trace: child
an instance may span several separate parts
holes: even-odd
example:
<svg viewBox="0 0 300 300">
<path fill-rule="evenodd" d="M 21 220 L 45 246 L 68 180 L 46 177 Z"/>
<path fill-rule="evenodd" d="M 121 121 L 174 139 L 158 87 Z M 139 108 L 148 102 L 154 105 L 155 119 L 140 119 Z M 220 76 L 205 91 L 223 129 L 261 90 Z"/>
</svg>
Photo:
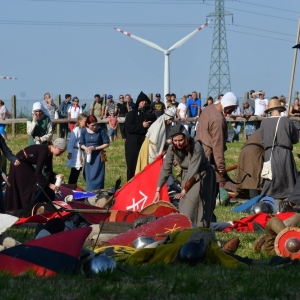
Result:
<svg viewBox="0 0 300 300">
<path fill-rule="evenodd" d="M 116 115 L 115 117 L 115 113 L 112 109 L 110 112 L 110 116 L 108 118 L 108 135 L 110 139 L 110 142 L 114 142 L 116 139 L 117 133 L 117 129 L 118 121 Z"/>
</svg>

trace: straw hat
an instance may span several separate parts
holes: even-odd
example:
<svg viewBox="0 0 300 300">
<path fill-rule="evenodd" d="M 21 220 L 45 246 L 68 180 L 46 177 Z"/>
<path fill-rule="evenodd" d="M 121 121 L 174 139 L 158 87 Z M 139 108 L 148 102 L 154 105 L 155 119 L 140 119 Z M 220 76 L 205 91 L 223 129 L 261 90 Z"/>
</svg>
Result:
<svg viewBox="0 0 300 300">
<path fill-rule="evenodd" d="M 285 111 L 286 109 L 285 107 L 281 105 L 279 99 L 273 98 L 275 99 L 271 99 L 268 103 L 268 109 L 267 109 L 263 112 L 268 113 L 272 111 L 275 110 Z"/>
</svg>

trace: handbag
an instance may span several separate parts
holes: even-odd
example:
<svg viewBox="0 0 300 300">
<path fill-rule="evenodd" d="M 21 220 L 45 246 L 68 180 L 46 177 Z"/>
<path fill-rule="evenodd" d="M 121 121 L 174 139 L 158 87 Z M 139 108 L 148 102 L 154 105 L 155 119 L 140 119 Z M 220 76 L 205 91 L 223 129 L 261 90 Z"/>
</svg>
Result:
<svg viewBox="0 0 300 300">
<path fill-rule="evenodd" d="M 269 160 L 263 163 L 263 167 L 262 169 L 261 176 L 263 179 L 272 180 L 272 174 L 271 163 L 272 155 L 274 147 L 276 137 L 278 128 L 279 122 L 281 118 L 280 116 L 277 122 L 275 133 L 273 141 L 273 143 L 270 158 Z"/>
<path fill-rule="evenodd" d="M 100 156 L 101 162 L 106 163 L 104 162 L 108 162 L 107 161 L 106 151 L 105 150 L 101 150 L 100 152 Z"/>
</svg>

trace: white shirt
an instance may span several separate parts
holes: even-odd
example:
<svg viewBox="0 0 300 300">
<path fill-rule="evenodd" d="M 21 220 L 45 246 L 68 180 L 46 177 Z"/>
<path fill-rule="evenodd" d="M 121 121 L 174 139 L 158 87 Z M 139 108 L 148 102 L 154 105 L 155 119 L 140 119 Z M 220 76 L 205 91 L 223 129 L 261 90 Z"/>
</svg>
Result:
<svg viewBox="0 0 300 300">
<path fill-rule="evenodd" d="M 179 110 L 179 114 L 181 118 L 185 118 L 186 109 L 187 109 L 186 105 L 184 103 L 180 103 L 177 108 Z"/>
<path fill-rule="evenodd" d="M 76 119 L 78 118 L 79 114 L 82 114 L 82 108 L 79 106 L 80 107 L 76 106 L 76 107 L 72 105 L 72 106 L 69 107 L 68 112 L 69 114 L 70 112 L 70 118 L 73 119 L 73 118 Z"/>
<path fill-rule="evenodd" d="M 254 115 L 258 116 L 262 116 L 263 115 L 265 110 L 266 110 L 268 103 L 268 99 L 260 99 L 258 98 L 254 100 L 255 102 L 255 111 Z"/>
</svg>

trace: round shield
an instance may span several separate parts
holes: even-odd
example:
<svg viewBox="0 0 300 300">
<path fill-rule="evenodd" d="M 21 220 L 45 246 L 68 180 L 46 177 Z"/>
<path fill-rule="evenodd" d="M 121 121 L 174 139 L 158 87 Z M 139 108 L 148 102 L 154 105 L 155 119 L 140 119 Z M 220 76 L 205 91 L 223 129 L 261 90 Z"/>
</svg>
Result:
<svg viewBox="0 0 300 300">
<path fill-rule="evenodd" d="M 292 259 L 299 259 L 300 257 L 300 228 L 292 227 L 288 227 L 284 229 L 276 236 L 276 238 L 274 244 L 274 246 L 276 254 L 282 257 L 289 257 Z"/>
<path fill-rule="evenodd" d="M 174 212 L 178 212 L 178 211 L 174 205 L 173 205 L 169 202 L 164 201 L 160 200 L 160 201 L 152 203 L 145 207 L 139 212 L 142 214 L 151 214 L 155 213 L 158 207 L 166 207 L 174 209 Z"/>
</svg>

